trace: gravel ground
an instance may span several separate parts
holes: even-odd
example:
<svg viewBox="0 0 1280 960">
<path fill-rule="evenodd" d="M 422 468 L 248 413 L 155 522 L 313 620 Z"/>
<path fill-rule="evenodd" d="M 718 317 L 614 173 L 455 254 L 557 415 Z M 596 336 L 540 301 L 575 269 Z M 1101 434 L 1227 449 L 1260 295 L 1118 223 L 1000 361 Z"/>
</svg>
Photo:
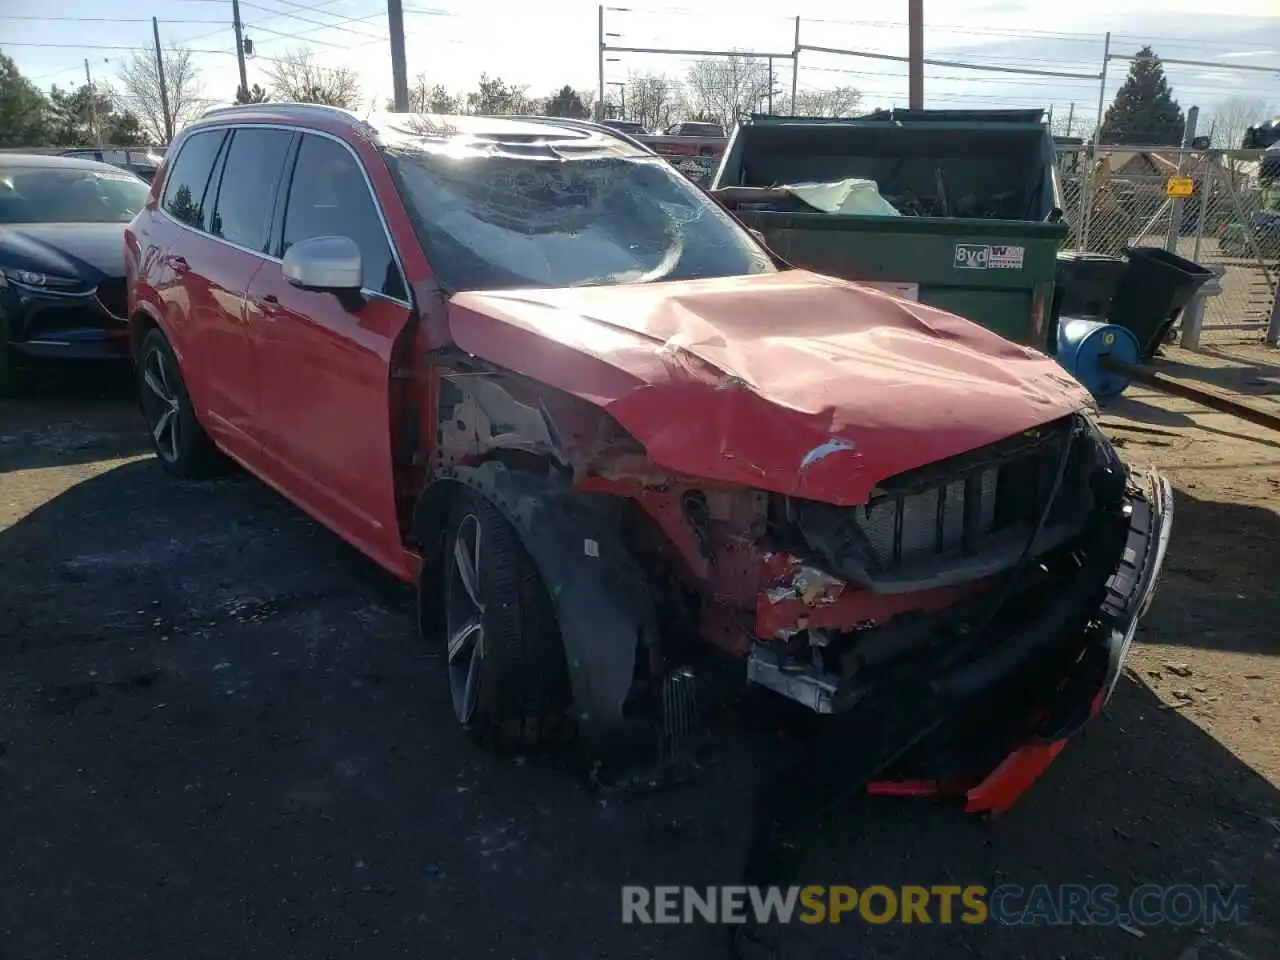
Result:
<svg viewBox="0 0 1280 960">
<path fill-rule="evenodd" d="M 720 956 L 721 937 L 704 928 L 622 926 L 619 884 L 735 882 L 751 826 L 752 754 L 743 731 L 726 721 L 702 774 L 691 785 L 655 792 L 599 789 L 572 756 L 493 759 L 470 744 L 453 724 L 439 657 L 413 640 L 409 594 L 255 480 L 243 475 L 198 485 L 171 482 L 147 453 L 137 414 L 121 383 L 74 378 L 0 410 L 0 958 L 320 957 L 697 958 Z M 1274 569 L 1280 556 L 1280 436 L 1136 390 L 1106 416 L 1127 457 L 1167 468 L 1177 485 L 1177 519 L 1168 574 L 1108 714 L 1073 741 L 1027 798 L 996 822 L 966 817 L 949 805 L 916 800 L 858 799 L 812 830 L 800 867 L 803 882 L 866 884 L 1002 883 L 1246 884 L 1252 903 L 1250 924 L 1212 927 L 821 926 L 788 928 L 777 937 L 778 957 L 1155 957 L 1182 960 L 1280 957 L 1280 610 Z M 1171 351 L 1170 372 L 1194 361 L 1200 374 L 1271 404 L 1280 387 L 1274 350 L 1191 358 Z"/>
</svg>

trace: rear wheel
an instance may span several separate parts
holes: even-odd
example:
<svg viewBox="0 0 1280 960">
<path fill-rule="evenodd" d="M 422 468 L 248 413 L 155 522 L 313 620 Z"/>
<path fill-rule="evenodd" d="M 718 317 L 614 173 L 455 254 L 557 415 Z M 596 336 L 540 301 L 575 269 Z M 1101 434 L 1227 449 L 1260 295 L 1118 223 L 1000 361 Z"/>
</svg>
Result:
<svg viewBox="0 0 1280 960">
<path fill-rule="evenodd" d="M 442 551 L 444 637 L 450 697 L 456 718 L 467 731 L 493 746 L 504 748 L 541 748 L 564 739 L 570 730 L 571 693 L 563 648 L 551 601 L 532 562 L 511 525 L 488 500 L 463 489 L 452 500 Z"/>
<path fill-rule="evenodd" d="M 193 405 L 180 372 L 177 358 L 162 331 L 155 329 L 146 334 L 138 359 L 137 374 L 142 409 L 156 454 L 165 470 L 174 475 L 186 479 L 199 479 L 220 473 L 224 463 L 216 448 L 197 420 Z"/>
<path fill-rule="evenodd" d="M 16 367 L 12 353 L 9 346 L 9 332 L 8 321 L 4 316 L 0 316 L 0 397 L 11 397 L 16 395 L 20 392 L 21 382 L 21 371 Z"/>
</svg>

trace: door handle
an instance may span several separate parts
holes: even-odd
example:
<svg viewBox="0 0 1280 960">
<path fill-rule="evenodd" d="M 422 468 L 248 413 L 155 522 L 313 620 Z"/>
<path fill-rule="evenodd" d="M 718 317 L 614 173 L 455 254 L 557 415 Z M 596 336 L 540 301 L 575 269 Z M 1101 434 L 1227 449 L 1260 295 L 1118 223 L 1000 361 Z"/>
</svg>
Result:
<svg viewBox="0 0 1280 960">
<path fill-rule="evenodd" d="M 181 256 L 170 256 L 169 261 L 170 268 L 177 274 L 188 272 L 189 265 L 185 258 Z"/>
<path fill-rule="evenodd" d="M 278 305 L 279 301 L 278 297 L 274 294 L 265 294 L 262 299 L 263 303 L 271 305 Z"/>
</svg>

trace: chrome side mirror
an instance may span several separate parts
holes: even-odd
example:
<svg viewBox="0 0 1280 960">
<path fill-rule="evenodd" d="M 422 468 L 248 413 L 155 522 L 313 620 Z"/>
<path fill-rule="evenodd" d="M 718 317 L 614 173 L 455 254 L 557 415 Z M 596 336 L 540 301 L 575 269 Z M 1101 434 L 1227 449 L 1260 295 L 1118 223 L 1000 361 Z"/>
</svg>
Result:
<svg viewBox="0 0 1280 960">
<path fill-rule="evenodd" d="M 351 238 L 343 236 L 321 236 L 298 241 L 289 247 L 285 253 L 282 264 L 283 277 L 292 285 L 304 289 L 335 292 L 361 290 L 363 276 L 361 255 L 358 246 Z"/>
</svg>

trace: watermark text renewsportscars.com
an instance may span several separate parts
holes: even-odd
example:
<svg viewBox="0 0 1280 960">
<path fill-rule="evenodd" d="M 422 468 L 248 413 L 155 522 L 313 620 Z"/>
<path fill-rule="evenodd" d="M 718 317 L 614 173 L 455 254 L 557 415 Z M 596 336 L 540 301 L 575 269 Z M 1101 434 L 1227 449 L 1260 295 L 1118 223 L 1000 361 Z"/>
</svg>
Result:
<svg viewBox="0 0 1280 960">
<path fill-rule="evenodd" d="M 1040 884 L 1028 887 L 1006 884 L 989 888 L 981 885 L 885 886 L 814 885 L 782 887 L 723 886 L 715 887 L 661 886 L 623 886 L 621 893 L 622 921 L 628 924 L 713 923 L 717 924 L 772 923 L 964 924 L 1149 926 L 1166 923 L 1183 926 L 1243 922 L 1248 907 L 1247 890 L 1243 887 L 1144 884 L 1126 892 L 1114 885 Z"/>
</svg>

